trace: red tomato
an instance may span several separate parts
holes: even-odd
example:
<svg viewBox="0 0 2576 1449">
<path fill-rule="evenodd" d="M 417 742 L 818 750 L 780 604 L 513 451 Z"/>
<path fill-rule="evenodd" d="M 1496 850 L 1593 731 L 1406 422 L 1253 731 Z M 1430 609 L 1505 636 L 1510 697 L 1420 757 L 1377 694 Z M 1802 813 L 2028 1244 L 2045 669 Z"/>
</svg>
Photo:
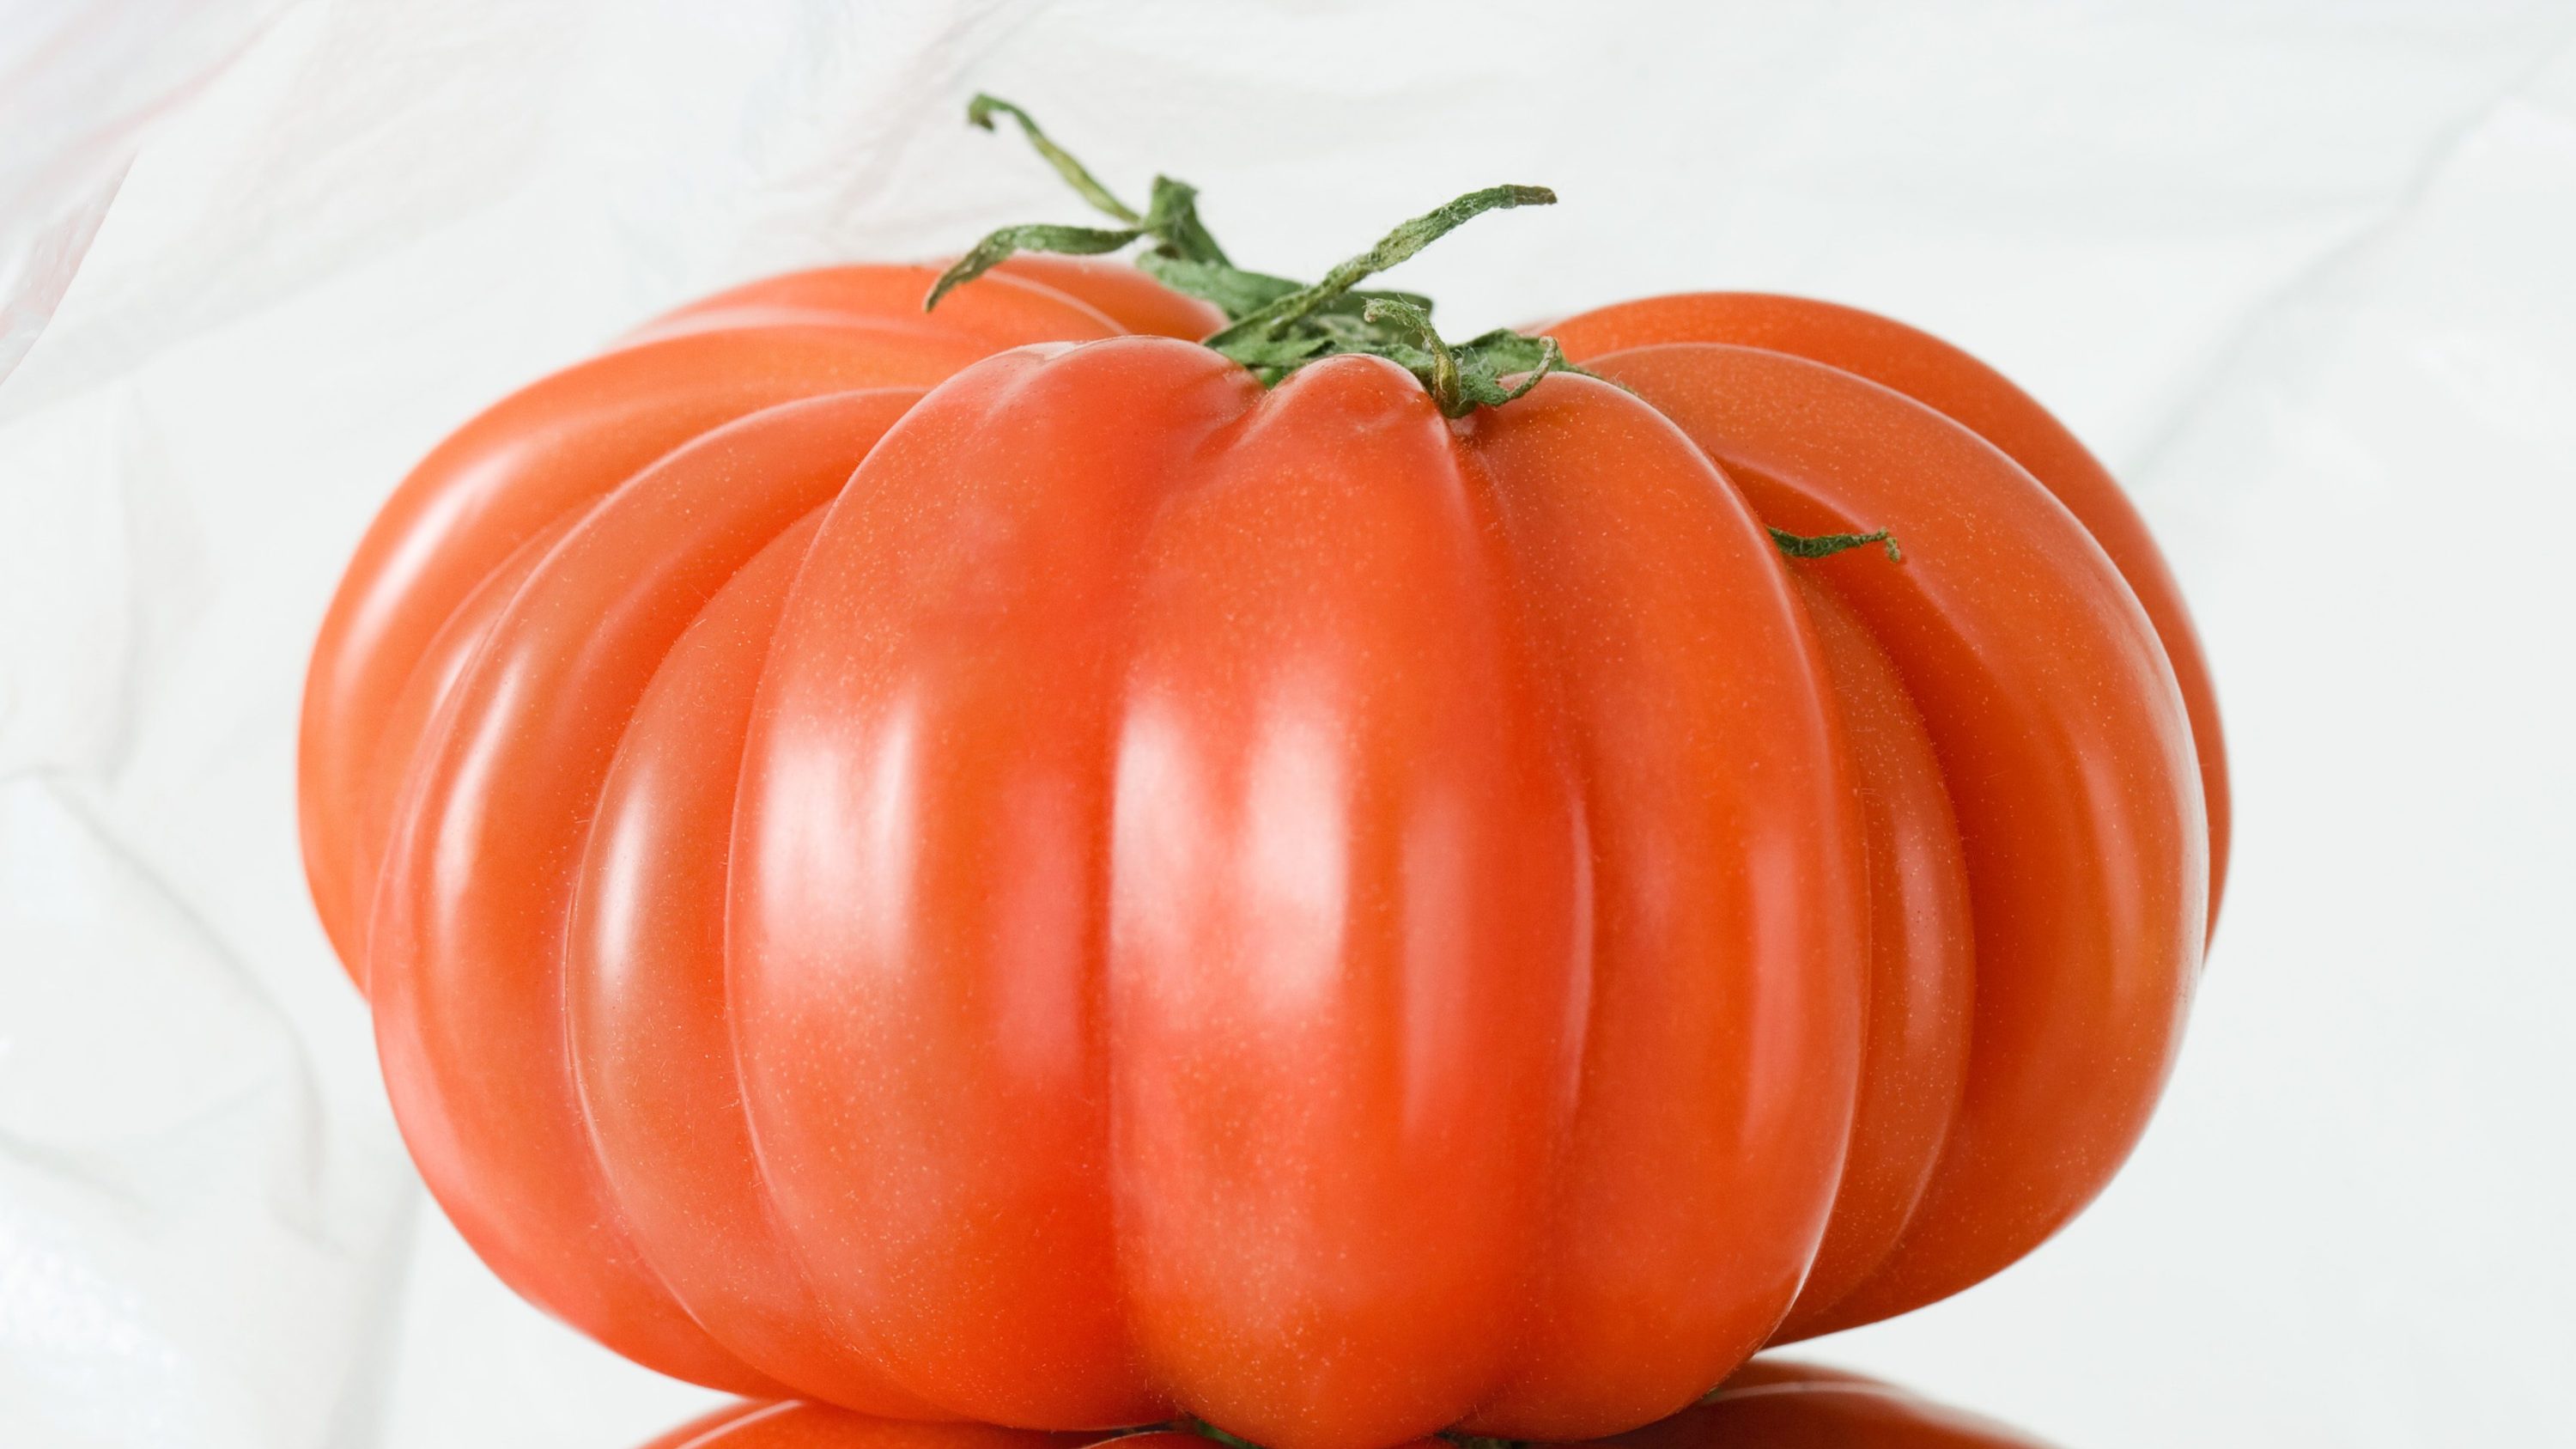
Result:
<svg viewBox="0 0 2576 1449">
<path fill-rule="evenodd" d="M 2055 425 L 1989 373 L 1893 323 L 1844 346 L 1811 303 L 1673 298 L 1568 321 L 1558 333 L 1595 368 L 1453 422 L 1392 362 L 1349 354 L 1306 365 L 1274 389 L 1194 342 L 1216 315 L 1119 266 L 1026 259 L 920 313 L 926 268 L 852 268 L 781 278 L 711 299 L 497 405 L 432 452 L 367 534 L 321 632 L 304 707 L 302 828 L 317 904 L 374 1015 L 392 1103 L 429 1186 L 485 1260 L 523 1294 L 638 1361 L 703 1383 L 893 1415 L 1086 1430 L 1193 1415 L 1276 1449 L 1373 1449 L 1442 1429 L 1562 1441 L 1622 1432 L 1688 1406 L 1764 1343 L 1901 1312 L 2000 1270 L 2081 1208 L 2135 1142 L 2170 1062 L 2203 946 L 2211 841 L 2191 713 L 2207 688 L 2152 548 L 2110 491 L 2044 448 Z M 1893 528 L 1908 554 L 1785 562 L 1769 528 Z"/>
<path fill-rule="evenodd" d="M 1836 1370 L 1757 1359 L 1700 1403 L 1665 1420 L 1598 1443 L 1626 1449 L 2045 1449 L 2041 1444 L 1989 1420 L 1935 1404 L 1898 1388 Z M 807 1402 L 754 1402 L 730 1405 L 658 1439 L 645 1449 L 1083 1449 L 1113 1442 L 1125 1449 L 1209 1449 L 1216 1440 L 1166 1428 L 1112 1439 L 956 1424 L 929 1425 L 877 1419 Z M 1447 1449 L 1445 1442 L 1434 1440 L 1408 1449 Z"/>
</svg>

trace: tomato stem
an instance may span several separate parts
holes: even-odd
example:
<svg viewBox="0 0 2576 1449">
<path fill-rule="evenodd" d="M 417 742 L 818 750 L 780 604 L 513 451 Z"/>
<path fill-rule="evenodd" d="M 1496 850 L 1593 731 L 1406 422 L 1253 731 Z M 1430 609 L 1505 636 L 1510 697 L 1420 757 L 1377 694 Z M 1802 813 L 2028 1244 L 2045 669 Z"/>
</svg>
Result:
<svg viewBox="0 0 2576 1449">
<path fill-rule="evenodd" d="M 1143 217 L 1113 195 L 1088 169 L 1049 138 L 1025 110 L 1012 103 L 981 92 L 969 102 L 967 117 L 969 124 L 988 131 L 996 130 L 992 118 L 997 113 L 1008 115 L 1017 122 L 1027 140 L 1084 199 L 1113 218 L 1134 225 L 1142 222 Z"/>
<path fill-rule="evenodd" d="M 1867 533 L 1836 533 L 1817 535 L 1801 535 L 1772 526 L 1768 531 L 1775 545 L 1787 556 L 1805 559 L 1825 558 L 1852 549 L 1875 543 L 1883 545 L 1890 562 L 1901 562 L 1904 556 L 1898 543 L 1889 530 L 1883 528 Z"/>
<path fill-rule="evenodd" d="M 1576 371 L 1553 341 L 1498 329 L 1452 347 L 1431 326 L 1432 300 L 1416 293 L 1360 289 L 1358 283 L 1407 259 L 1484 212 L 1555 203 L 1556 195 L 1544 186 L 1504 185 L 1474 191 L 1396 226 L 1369 249 L 1339 264 L 1312 285 L 1235 267 L 1197 214 L 1197 188 L 1166 176 L 1156 176 L 1148 207 L 1141 213 L 1126 204 L 1077 159 L 1050 138 L 1023 107 L 980 93 L 968 105 L 969 124 L 993 131 L 995 116 L 1010 116 L 1031 145 L 1085 201 L 1120 225 L 1108 228 L 1042 224 L 1005 227 L 988 234 L 937 279 L 923 305 L 932 310 L 949 291 L 1023 250 L 1097 256 L 1149 241 L 1137 264 L 1168 286 L 1216 305 L 1229 321 L 1203 343 L 1249 368 L 1267 387 L 1322 357 L 1352 352 L 1386 357 L 1416 375 L 1445 415 L 1459 418 L 1479 406 L 1499 406 L 1523 395 L 1550 371 Z"/>
<path fill-rule="evenodd" d="M 1498 407 L 1525 395 L 1552 371 L 1583 371 L 1568 362 L 1555 338 L 1532 338 L 1500 328 L 1452 348 L 1433 328 L 1427 311 L 1403 301 L 1385 297 L 1369 301 L 1363 311 L 1364 321 L 1414 330 L 1420 339 L 1419 348 L 1392 343 L 1385 354 L 1420 378 L 1445 417 L 1462 417 L 1478 406 Z M 1522 381 L 1507 387 L 1501 379 L 1517 373 Z"/>
</svg>

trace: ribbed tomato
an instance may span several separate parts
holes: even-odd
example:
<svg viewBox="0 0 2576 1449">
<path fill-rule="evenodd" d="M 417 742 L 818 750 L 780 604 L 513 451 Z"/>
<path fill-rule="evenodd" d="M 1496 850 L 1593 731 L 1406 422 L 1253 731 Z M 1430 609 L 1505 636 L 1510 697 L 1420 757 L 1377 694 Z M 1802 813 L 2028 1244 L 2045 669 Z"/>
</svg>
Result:
<svg viewBox="0 0 2576 1449">
<path fill-rule="evenodd" d="M 1621 1449 L 2045 1449 L 2040 1444 L 1988 1419 L 1942 1406 L 1898 1388 L 1835 1370 L 1765 1359 L 1749 1364 L 1699 1404 L 1656 1424 L 1596 1443 Z M 1104 1441 L 1091 1436 L 883 1420 L 806 1402 L 752 1402 L 730 1405 L 658 1439 L 645 1449 L 1084 1449 L 1110 1442 L 1128 1449 L 1209 1449 L 1214 1440 L 1190 1431 L 1158 1430 Z M 1431 1440 L 1406 1449 L 1448 1449 L 1448 1441 Z"/>
<path fill-rule="evenodd" d="M 1894 324 L 1790 298 L 1672 297 L 1570 319 L 1553 332 L 1597 376 L 1552 373 L 1499 407 L 1427 391 L 1432 354 L 1392 344 L 1262 369 L 1192 341 L 1229 319 L 1121 266 L 1023 257 L 920 313 L 927 269 L 864 266 L 776 278 L 691 307 L 467 423 L 407 479 L 364 540 L 320 634 L 304 707 L 302 822 L 316 902 L 374 1015 L 392 1103 L 427 1182 L 476 1250 L 522 1293 L 636 1360 L 703 1383 L 893 1415 L 1079 1430 L 1194 1416 L 1276 1449 L 1373 1449 L 1441 1429 L 1565 1441 L 1630 1430 L 1687 1406 L 1764 1344 L 1905 1311 L 1997 1272 L 2079 1210 L 2136 1141 L 2172 1057 L 2204 941 L 2219 757 L 2205 680 L 2169 579 L 2116 489 L 2037 406 L 1955 350 Z M 1773 533 L 1891 529 L 1906 553 L 1784 559 Z"/>
</svg>

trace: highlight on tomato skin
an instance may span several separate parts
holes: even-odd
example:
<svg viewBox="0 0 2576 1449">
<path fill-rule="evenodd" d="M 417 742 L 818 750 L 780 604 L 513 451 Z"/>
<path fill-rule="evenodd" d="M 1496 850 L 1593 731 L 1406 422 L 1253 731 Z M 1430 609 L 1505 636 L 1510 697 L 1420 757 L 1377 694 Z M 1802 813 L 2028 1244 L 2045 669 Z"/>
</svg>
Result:
<svg viewBox="0 0 2576 1449">
<path fill-rule="evenodd" d="M 1912 1310 L 1999 1272 L 2084 1208 L 2135 1145 L 2175 1054 L 2206 940 L 2225 779 L 2205 683 L 2151 541 L 2034 446 L 2036 403 L 1975 408 L 1943 343 L 1793 299 L 1649 298 L 1528 336 L 1441 340 L 1418 297 L 1298 285 L 1178 254 L 1144 269 L 1022 254 L 985 272 L 853 265 L 762 280 L 680 309 L 471 419 L 406 478 L 359 547 L 314 647 L 299 748 L 300 820 L 316 909 L 370 1006 L 392 1109 L 428 1187 L 485 1263 L 527 1299 L 650 1368 L 762 1400 L 817 1400 L 937 1439 L 951 1420 L 1097 1432 L 1185 1418 L 1276 1449 L 1378 1449 L 1441 1433 L 1557 1443 L 1734 1420 L 1821 1388 L 1754 1390 L 1682 1413 L 1764 1347 Z M 1386 255 L 1543 190 L 1506 186 L 1409 221 L 1368 257 Z M 831 1414 L 763 1410 L 770 1435 Z"/>
<path fill-rule="evenodd" d="M 1590 1444 L 1621 1449 L 2048 1449 L 2041 1442 L 1993 1421 L 1859 1375 L 1802 1363 L 1757 1359 L 1693 1407 L 1658 1423 Z M 1085 1449 L 1108 1442 L 1134 1449 L 1208 1449 L 1210 1438 L 1187 1430 L 1158 1429 L 1124 1434 L 1114 1439 L 964 1425 L 925 1425 L 875 1419 L 826 1406 L 790 1401 L 747 1401 L 721 1408 L 654 1441 L 644 1449 Z M 1477 1441 L 1434 1438 L 1402 1449 L 1472 1449 Z"/>
</svg>

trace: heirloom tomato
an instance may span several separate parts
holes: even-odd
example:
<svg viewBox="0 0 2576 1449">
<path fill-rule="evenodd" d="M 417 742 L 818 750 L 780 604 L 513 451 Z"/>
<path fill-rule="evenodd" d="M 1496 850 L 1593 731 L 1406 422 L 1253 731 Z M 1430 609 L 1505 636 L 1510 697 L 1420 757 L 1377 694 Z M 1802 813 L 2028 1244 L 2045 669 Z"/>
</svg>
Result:
<svg viewBox="0 0 2576 1449">
<path fill-rule="evenodd" d="M 1423 217 L 1311 288 L 1232 268 L 1171 182 L 1131 227 L 1004 232 L 939 281 L 930 268 L 849 266 L 764 280 L 683 309 L 467 422 L 406 478 L 360 544 L 317 642 L 302 716 L 302 833 L 319 912 L 371 1006 L 393 1108 L 429 1187 L 479 1254 L 521 1293 L 637 1361 L 705 1384 L 892 1416 L 1084 1431 L 1188 1415 L 1276 1449 L 1371 1449 L 1437 1431 L 1568 1441 L 1628 1431 L 1690 1405 L 1761 1346 L 1906 1311 L 1996 1273 L 2081 1209 L 2137 1140 L 2173 1055 L 2203 947 L 2223 768 L 2206 678 L 2170 578 L 2119 490 L 2049 415 L 1980 363 L 1899 324 L 1811 301 L 1725 294 L 1656 298 L 1450 347 L 1417 297 L 1355 286 L 1477 210 L 1549 199 L 1502 187 Z M 1004 253 L 1141 240 L 1155 274 L 1101 261 Z"/>
</svg>

